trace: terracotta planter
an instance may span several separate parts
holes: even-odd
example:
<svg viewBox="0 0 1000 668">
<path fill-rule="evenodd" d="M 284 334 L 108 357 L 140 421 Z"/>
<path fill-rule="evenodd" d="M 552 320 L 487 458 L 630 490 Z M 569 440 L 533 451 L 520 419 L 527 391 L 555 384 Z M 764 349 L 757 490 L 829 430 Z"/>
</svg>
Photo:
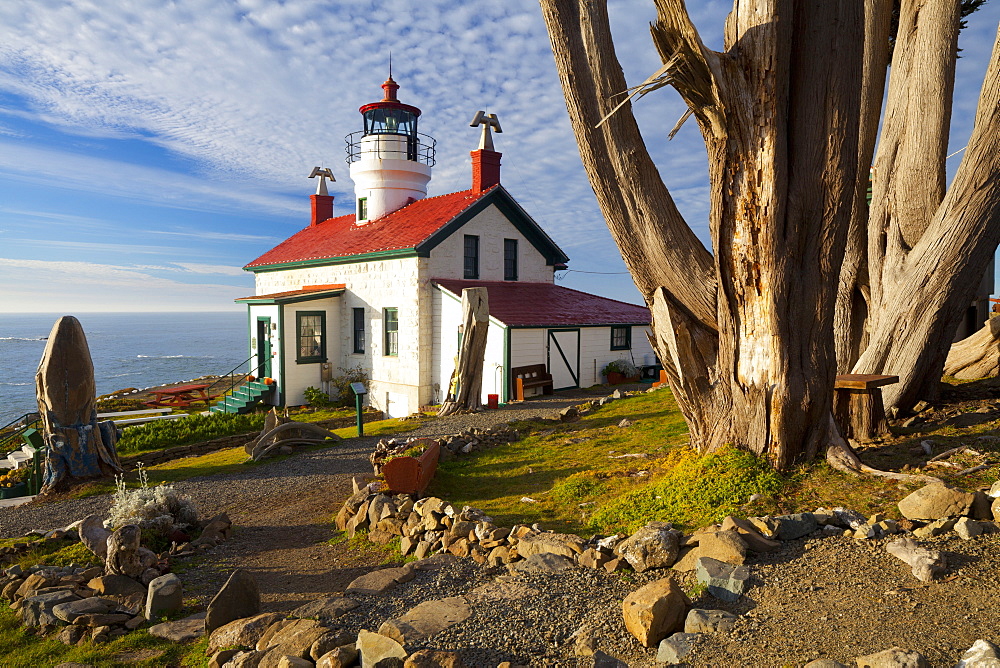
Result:
<svg viewBox="0 0 1000 668">
<path fill-rule="evenodd" d="M 621 373 L 617 372 L 608 372 L 607 376 L 609 385 L 613 385 L 636 382 L 640 379 L 638 376 L 628 377 Z"/>
<path fill-rule="evenodd" d="M 389 461 L 382 467 L 381 472 L 389 489 L 393 493 L 400 493 L 411 494 L 423 492 L 427 487 L 432 479 L 438 464 L 440 449 L 438 442 L 428 438 L 425 452 L 418 457 L 397 457 Z"/>
</svg>

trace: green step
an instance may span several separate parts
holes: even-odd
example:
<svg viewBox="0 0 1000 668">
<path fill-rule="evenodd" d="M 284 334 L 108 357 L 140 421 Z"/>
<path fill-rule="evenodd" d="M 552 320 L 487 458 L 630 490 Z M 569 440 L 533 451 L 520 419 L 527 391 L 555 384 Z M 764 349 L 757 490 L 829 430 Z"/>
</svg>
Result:
<svg viewBox="0 0 1000 668">
<path fill-rule="evenodd" d="M 234 389 L 232 393 L 212 407 L 209 411 L 217 413 L 235 413 L 240 414 L 245 413 L 264 396 L 273 391 L 274 386 L 258 381 L 248 381 Z"/>
</svg>

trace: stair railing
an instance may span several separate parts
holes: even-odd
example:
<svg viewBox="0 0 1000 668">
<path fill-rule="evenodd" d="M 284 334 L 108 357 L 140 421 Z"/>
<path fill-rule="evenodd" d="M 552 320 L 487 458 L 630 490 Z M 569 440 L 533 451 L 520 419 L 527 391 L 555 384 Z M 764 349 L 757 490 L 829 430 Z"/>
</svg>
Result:
<svg viewBox="0 0 1000 668">
<path fill-rule="evenodd" d="M 0 428 L 0 458 L 5 457 L 11 451 L 20 449 L 20 446 L 16 447 L 11 450 L 11 443 L 15 442 L 28 428 L 36 428 L 40 425 L 41 419 L 37 412 L 23 414 Z"/>
<path fill-rule="evenodd" d="M 250 369 L 246 372 L 240 370 L 244 365 L 248 365 L 256 355 L 254 355 L 242 362 L 230 371 L 221 376 L 206 389 L 206 394 L 214 399 L 223 399 L 233 393 L 237 386 L 241 385 L 245 376 L 255 375 L 267 364 L 269 360 L 263 361 L 254 368 Z M 219 394 L 213 395 L 213 391 L 216 385 L 224 385 L 228 382 L 228 387 Z"/>
</svg>

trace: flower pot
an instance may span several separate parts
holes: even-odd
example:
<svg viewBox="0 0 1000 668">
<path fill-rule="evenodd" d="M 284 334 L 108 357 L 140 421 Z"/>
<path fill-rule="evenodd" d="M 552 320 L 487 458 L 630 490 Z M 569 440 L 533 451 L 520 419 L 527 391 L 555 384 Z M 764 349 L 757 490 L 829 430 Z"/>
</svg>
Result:
<svg viewBox="0 0 1000 668">
<path fill-rule="evenodd" d="M 430 440 L 424 453 L 418 457 L 396 457 L 386 462 L 381 471 L 389 490 L 393 493 L 402 493 L 411 494 L 423 492 L 429 484 L 436 470 L 440 453 L 440 446 L 436 441 Z"/>
<path fill-rule="evenodd" d="M 29 494 L 27 484 L 23 482 L 19 482 L 11 487 L 0 487 L 0 499 L 8 499 L 26 496 Z"/>
<path fill-rule="evenodd" d="M 626 377 L 621 373 L 612 371 L 607 373 L 608 383 L 612 385 L 622 384 L 626 382 Z"/>
</svg>

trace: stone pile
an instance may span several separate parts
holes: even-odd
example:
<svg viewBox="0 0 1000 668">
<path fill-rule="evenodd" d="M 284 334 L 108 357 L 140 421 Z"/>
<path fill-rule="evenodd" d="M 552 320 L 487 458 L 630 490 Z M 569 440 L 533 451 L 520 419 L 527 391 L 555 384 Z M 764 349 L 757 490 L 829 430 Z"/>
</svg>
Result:
<svg viewBox="0 0 1000 668">
<path fill-rule="evenodd" d="M 446 460 L 452 456 L 466 455 L 489 448 L 519 440 L 521 435 L 507 424 L 498 424 L 486 429 L 470 428 L 455 434 L 436 439 L 441 447 L 441 459 Z M 429 441 L 433 439 L 414 437 L 412 438 L 397 438 L 383 439 L 378 442 L 370 458 L 375 474 L 379 475 L 383 464 L 393 457 L 401 455 L 411 448 L 420 445 L 420 441 Z"/>
</svg>

